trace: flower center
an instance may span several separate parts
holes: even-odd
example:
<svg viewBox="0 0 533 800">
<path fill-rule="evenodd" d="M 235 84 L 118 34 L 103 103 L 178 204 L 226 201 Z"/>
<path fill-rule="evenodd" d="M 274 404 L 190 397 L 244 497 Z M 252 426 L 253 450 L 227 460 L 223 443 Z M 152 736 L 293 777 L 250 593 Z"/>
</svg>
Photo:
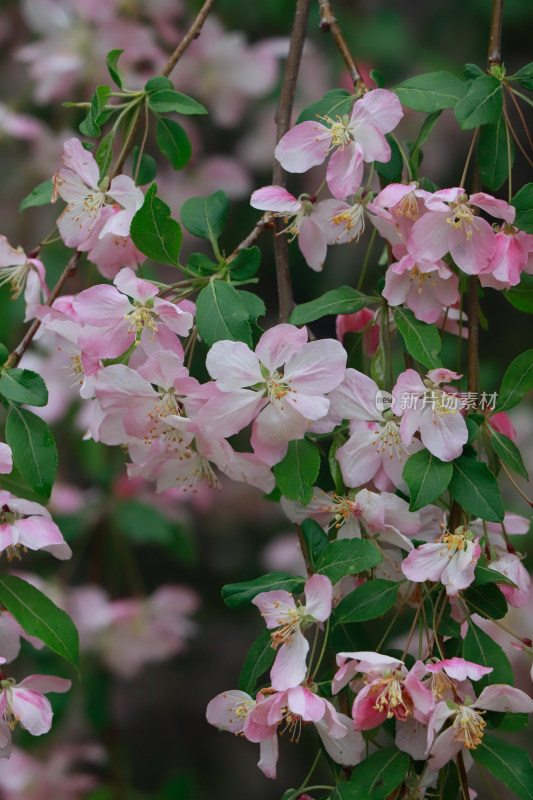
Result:
<svg viewBox="0 0 533 800">
<path fill-rule="evenodd" d="M 419 217 L 419 211 L 418 202 L 414 191 L 411 191 L 404 196 L 397 204 L 394 208 L 394 213 L 400 217 L 404 216 L 414 221 L 416 221 Z"/>
<path fill-rule="evenodd" d="M 11 300 L 16 300 L 20 295 L 26 284 L 27 277 L 32 267 L 31 263 L 27 262 L 26 263 L 19 265 L 0 267 L 0 287 L 9 281 L 10 285 Z"/>
<path fill-rule="evenodd" d="M 360 203 L 356 203 L 349 208 L 335 215 L 331 218 L 331 222 L 337 226 L 342 225 L 343 229 L 337 238 L 340 239 L 345 233 L 349 242 L 354 240 L 357 242 L 364 231 L 365 227 L 364 212 L 364 204 Z"/>
<path fill-rule="evenodd" d="M 469 706 L 460 705 L 453 723 L 454 733 L 454 738 L 458 741 L 462 741 L 467 749 L 475 749 L 481 742 L 483 735 L 483 730 L 486 725 L 485 721 L 479 712 Z"/>
<path fill-rule="evenodd" d="M 404 720 L 413 714 L 413 704 L 410 695 L 404 690 L 402 680 L 397 673 L 389 677 L 376 681 L 376 688 L 379 692 L 373 707 L 376 710 L 381 712 L 386 711 L 388 719 L 394 716 L 400 720 Z M 383 687 L 380 692 L 380 687 Z"/>
<path fill-rule="evenodd" d="M 290 644 L 291 639 L 294 632 L 299 629 L 305 615 L 305 610 L 301 605 L 297 608 L 293 609 L 275 601 L 273 604 L 275 608 L 280 608 L 280 616 L 277 621 L 280 627 L 271 632 L 272 641 L 270 646 L 274 649 L 283 644 Z"/>
<path fill-rule="evenodd" d="M 480 229 L 473 226 L 474 214 L 468 203 L 463 202 L 451 204 L 452 215 L 447 218 L 446 222 L 456 229 L 461 230 L 466 234 L 466 240 L 470 241 L 473 229 L 479 232 Z"/>
<path fill-rule="evenodd" d="M 413 282 L 418 285 L 418 293 L 422 294 L 423 290 L 423 286 L 426 281 L 429 281 L 432 286 L 436 285 L 435 281 L 431 273 L 422 273 L 416 265 L 410 270 L 409 275 Z"/>
<path fill-rule="evenodd" d="M 157 321 L 158 314 L 151 308 L 144 306 L 137 306 L 130 312 L 124 315 L 124 319 L 129 321 L 128 334 L 134 333 L 136 337 L 141 333 L 145 327 L 154 332 L 158 332 Z M 138 345 L 139 341 L 137 338 L 135 345 Z M 152 333 L 151 340 L 155 339 Z"/>
<path fill-rule="evenodd" d="M 323 120 L 330 127 L 327 132 L 323 132 L 316 138 L 316 142 L 322 139 L 327 139 L 331 138 L 331 143 L 325 152 L 328 152 L 334 148 L 339 148 L 342 150 L 349 142 L 353 141 L 353 137 L 347 125 L 343 122 L 339 116 L 336 117 L 336 121 L 327 115 L 323 116 L 317 115 L 319 119 Z M 320 130 L 317 125 L 317 130 Z"/>
<path fill-rule="evenodd" d="M 389 460 L 396 456 L 401 463 L 405 454 L 409 455 L 406 448 L 401 441 L 398 425 L 393 421 L 389 420 L 376 431 L 373 443 L 377 448 L 377 452 L 383 454 L 388 453 Z"/>
</svg>

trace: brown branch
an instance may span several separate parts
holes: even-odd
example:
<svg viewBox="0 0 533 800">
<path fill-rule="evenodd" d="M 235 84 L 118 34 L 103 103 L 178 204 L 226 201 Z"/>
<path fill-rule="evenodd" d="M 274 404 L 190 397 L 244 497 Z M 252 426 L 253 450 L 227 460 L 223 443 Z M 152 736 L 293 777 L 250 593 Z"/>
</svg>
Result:
<svg viewBox="0 0 533 800">
<path fill-rule="evenodd" d="M 488 57 L 488 64 L 489 68 L 495 65 L 501 65 L 501 39 L 503 15 L 503 0 L 493 0 L 490 28 L 489 36 Z"/>
<path fill-rule="evenodd" d="M 325 33 L 330 32 L 339 51 L 346 65 L 355 88 L 359 90 L 367 88 L 358 68 L 357 64 L 351 53 L 342 33 L 340 26 L 331 8 L 330 0 L 319 0 L 320 14 L 320 29 Z"/>
<path fill-rule="evenodd" d="M 201 29 L 213 5 L 215 0 L 206 0 L 203 5 L 194 22 L 189 30 L 170 57 L 161 74 L 167 78 L 185 51 L 193 41 L 199 37 Z"/>
<path fill-rule="evenodd" d="M 252 230 L 237 246 L 228 258 L 228 263 L 232 261 L 241 250 L 246 249 L 255 243 L 265 228 L 273 226 L 273 217 L 272 212 L 266 212 L 261 219 L 257 222 Z"/>
<path fill-rule="evenodd" d="M 468 322 L 468 381 L 467 383 L 468 391 L 477 394 L 478 390 L 479 380 L 478 350 L 479 348 L 479 311 L 478 280 L 477 276 L 470 276 L 468 280 L 467 310 Z"/>
<path fill-rule="evenodd" d="M 12 352 L 9 356 L 5 364 L 6 369 L 14 368 L 17 365 L 33 339 L 41 324 L 41 320 L 35 319 L 19 344 Z M 75 274 L 79 260 L 82 252 L 76 251 L 70 258 L 64 270 L 50 294 L 49 298 L 44 305 L 51 306 L 60 293 L 67 280 Z"/>
<path fill-rule="evenodd" d="M 310 5 L 311 0 L 297 0 L 287 59 L 278 106 L 276 112 L 275 119 L 277 128 L 276 141 L 278 142 L 290 128 L 296 83 L 299 71 L 306 34 Z M 294 305 L 289 267 L 288 246 L 286 238 L 276 235 L 274 240 L 274 249 L 279 306 L 279 313 L 278 318 L 280 323 L 287 322 Z M 286 173 L 279 162 L 274 160 L 272 183 L 275 185 L 286 186 Z M 276 234 L 281 232 L 283 225 L 281 220 L 275 220 Z"/>
</svg>

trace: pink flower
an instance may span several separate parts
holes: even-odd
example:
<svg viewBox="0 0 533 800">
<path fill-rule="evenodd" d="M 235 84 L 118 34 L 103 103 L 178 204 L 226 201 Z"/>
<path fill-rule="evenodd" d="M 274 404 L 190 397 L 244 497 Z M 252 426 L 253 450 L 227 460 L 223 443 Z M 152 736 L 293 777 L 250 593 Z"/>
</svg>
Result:
<svg viewBox="0 0 533 800">
<path fill-rule="evenodd" d="M 336 336 L 342 344 L 345 333 L 354 332 L 363 332 L 363 350 L 371 357 L 374 355 L 379 345 L 379 325 L 376 324 L 376 313 L 367 308 L 364 308 L 360 311 L 352 314 L 338 315 L 336 318 Z"/>
<path fill-rule="evenodd" d="M 304 196 L 297 199 L 281 186 L 268 186 L 257 190 L 251 195 L 250 204 L 256 209 L 272 211 L 276 217 L 282 217 L 287 226 L 283 232 L 290 236 L 289 242 L 298 237 L 299 247 L 308 265 L 315 271 L 321 270 L 326 257 L 328 241 L 324 222 L 320 211 L 320 207 Z"/>
<path fill-rule="evenodd" d="M 502 684 L 493 684 L 484 689 L 477 700 L 465 696 L 463 703 L 456 704 L 449 700 L 437 704 L 429 724 L 428 733 L 428 744 L 430 748 L 429 768 L 438 770 L 464 748 L 476 749 L 482 740 L 486 723 L 482 715 L 483 710 L 519 713 L 531 713 L 533 709 L 533 700 L 521 690 Z M 433 740 L 433 735 L 441 729 L 448 719 L 453 723 Z"/>
<path fill-rule="evenodd" d="M 72 554 L 71 549 L 65 541 L 57 525 L 52 521 L 50 513 L 38 503 L 18 498 L 6 491 L 0 491 L 0 551 L 6 551 L 8 559 L 21 558 L 20 551 L 43 549 L 49 552 L 57 558 L 64 560 L 69 558 Z"/>
<path fill-rule="evenodd" d="M 533 236 L 517 229 L 509 223 L 505 223 L 495 235 L 496 249 L 486 268 L 480 275 L 480 282 L 482 286 L 489 286 L 500 290 L 507 289 L 519 283 L 522 270 L 526 269 L 533 246 Z"/>
<path fill-rule="evenodd" d="M 0 680 L 0 713 L 12 731 L 17 722 L 34 736 L 42 735 L 50 730 L 53 714 L 50 703 L 44 694 L 50 692 L 64 693 L 70 689 L 71 681 L 58 677 L 46 675 L 30 675 L 18 684 L 12 679 L 7 679 Z"/>
<path fill-rule="evenodd" d="M 307 330 L 281 323 L 267 331 L 258 343 L 254 354 L 245 343 L 226 340 L 216 342 L 207 355 L 206 365 L 221 394 L 206 404 L 198 418 L 207 435 L 231 436 L 254 420 L 251 442 L 255 452 L 263 462 L 272 465 L 280 461 L 285 454 L 290 440 L 302 439 L 309 428 L 309 423 L 326 416 L 331 402 L 324 395 L 334 389 L 344 377 L 346 354 L 339 342 L 329 339 L 308 342 Z"/>
<path fill-rule="evenodd" d="M 414 312 L 416 318 L 427 323 L 435 323 L 440 317 L 444 309 L 454 305 L 459 299 L 458 278 L 446 264 L 441 260 L 434 262 L 417 261 L 411 254 L 405 253 L 398 262 L 391 264 L 386 273 L 385 284 L 382 294 L 393 307 L 404 304 Z M 397 258 L 405 248 L 399 245 L 393 249 Z"/>
<path fill-rule="evenodd" d="M 282 589 L 258 594 L 252 601 L 260 610 L 268 629 L 275 629 L 272 635 L 272 647 L 277 648 L 281 645 L 271 671 L 272 688 L 281 691 L 298 685 L 304 680 L 306 673 L 306 659 L 309 645 L 301 630 L 302 626 L 306 626 L 310 623 L 324 621 L 331 615 L 332 593 L 331 581 L 325 576 L 316 574 L 307 580 L 304 588 L 306 600 L 305 604 L 296 605 L 292 595 Z"/>
<path fill-rule="evenodd" d="M 394 246 L 400 243 L 406 244 L 414 224 L 425 211 L 425 200 L 432 196 L 429 192 L 417 188 L 416 183 L 404 184 L 393 183 L 386 186 L 367 206 L 371 220 L 381 235 Z"/>
<path fill-rule="evenodd" d="M 21 248 L 13 249 L 5 236 L 1 234 L 0 239 L 0 286 L 9 283 L 11 287 L 11 296 L 14 300 L 18 298 L 24 289 L 26 308 L 24 322 L 34 318 L 36 306 L 41 302 L 41 298 L 46 299 L 49 293 L 45 280 L 45 266 L 39 259 L 27 257 Z"/>
<path fill-rule="evenodd" d="M 0 474 L 8 474 L 12 472 L 13 466 L 12 452 L 10 446 L 4 442 L 0 442 Z"/>
<path fill-rule="evenodd" d="M 409 252 L 417 259 L 427 262 L 439 261 L 448 251 L 460 270 L 468 274 L 478 274 L 485 271 L 496 250 L 496 239 L 490 224 L 474 212 L 473 205 L 508 222 L 514 221 L 515 209 L 502 200 L 498 200 L 483 192 L 476 193 L 469 198 L 461 187 L 436 191 L 426 202 L 427 212 L 414 224 L 408 243 Z"/>
<path fill-rule="evenodd" d="M 401 104 L 395 94 L 385 89 L 374 89 L 355 102 L 350 118 L 344 117 L 335 121 L 329 117 L 323 117 L 324 123 L 311 121 L 298 124 L 282 137 L 275 150 L 275 157 L 288 172 L 304 172 L 316 165 L 323 163 L 328 154 L 333 151 L 327 169 L 327 179 L 330 190 L 335 197 L 343 199 L 357 191 L 362 183 L 363 162 L 388 161 L 391 155 L 390 147 L 384 135 L 394 129 L 403 115 Z"/>
<path fill-rule="evenodd" d="M 434 543 L 426 543 L 411 551 L 402 564 L 402 571 L 408 579 L 420 583 L 426 581 L 440 581 L 444 586 L 448 595 L 453 596 L 470 585 L 474 579 L 475 567 L 481 553 L 481 549 L 479 545 L 480 537 L 474 538 L 473 532 L 460 526 L 452 533 L 446 530 Z"/>
</svg>

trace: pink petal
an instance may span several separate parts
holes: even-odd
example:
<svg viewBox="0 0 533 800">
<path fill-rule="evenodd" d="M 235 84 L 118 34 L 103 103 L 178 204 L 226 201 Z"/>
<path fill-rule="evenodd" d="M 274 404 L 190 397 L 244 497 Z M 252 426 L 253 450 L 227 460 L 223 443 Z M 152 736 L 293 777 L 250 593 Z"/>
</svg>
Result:
<svg viewBox="0 0 533 800">
<path fill-rule="evenodd" d="M 271 671 L 271 684 L 274 689 L 281 691 L 297 686 L 305 679 L 307 669 L 306 662 L 309 645 L 306 639 L 298 628 L 292 635 L 291 639 L 287 644 L 283 644 L 278 652 Z"/>
<path fill-rule="evenodd" d="M 331 581 L 324 575 L 315 574 L 306 581 L 305 586 L 305 606 L 306 614 L 318 621 L 323 622 L 330 616 L 332 604 L 332 588 Z"/>
<path fill-rule="evenodd" d="M 309 121 L 297 125 L 286 133 L 281 139 L 273 153 L 284 169 L 293 173 L 305 172 L 312 167 L 323 163 L 329 150 L 331 141 L 331 129 L 317 122 Z"/>
<path fill-rule="evenodd" d="M 300 201 L 298 200 L 284 188 L 276 185 L 266 186 L 254 191 L 250 199 L 250 205 L 254 208 L 261 210 L 268 210 L 283 213 L 295 213 L 299 211 L 301 207 Z"/>
<path fill-rule="evenodd" d="M 533 712 L 533 699 L 523 691 L 507 685 L 501 684 L 495 684 L 485 687 L 474 705 L 475 707 L 493 711 L 523 713 L 529 713 Z"/>
</svg>

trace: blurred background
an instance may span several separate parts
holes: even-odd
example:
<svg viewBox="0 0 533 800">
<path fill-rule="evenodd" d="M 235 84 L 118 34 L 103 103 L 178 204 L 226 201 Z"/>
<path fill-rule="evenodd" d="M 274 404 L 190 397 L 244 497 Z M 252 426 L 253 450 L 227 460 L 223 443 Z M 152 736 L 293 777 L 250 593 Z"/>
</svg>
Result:
<svg viewBox="0 0 533 800">
<path fill-rule="evenodd" d="M 49 508 L 75 554 L 61 566 L 36 553 L 25 557 L 18 570 L 70 612 L 80 628 L 82 645 L 81 682 L 56 657 L 25 642 L 12 670 L 16 678 L 32 672 L 50 672 L 75 679 L 71 693 L 53 698 L 55 715 L 52 731 L 38 740 L 18 730 L 15 743 L 24 750 L 0 763 L 0 797 L 9 800 L 196 800 L 242 798 L 277 800 L 289 786 L 299 785 L 318 747 L 313 731 L 304 731 L 300 745 L 282 741 L 277 781 L 268 781 L 257 769 L 258 747 L 215 730 L 205 722 L 205 705 L 218 692 L 236 687 L 246 651 L 264 627 L 256 608 L 227 610 L 219 594 L 222 584 L 250 579 L 267 570 L 301 571 L 295 536 L 277 504 L 262 498 L 260 491 L 224 479 L 221 494 L 205 489 L 190 497 L 167 492 L 156 496 L 148 483 L 127 481 L 124 452 L 82 438 L 87 424 L 83 407 L 52 341 L 42 337 L 24 358 L 23 366 L 43 373 L 52 399 L 42 412 L 56 435 L 61 463 Z M 63 142 L 77 132 L 83 113 L 63 102 L 89 100 L 97 84 L 109 82 L 104 60 L 109 49 L 124 49 L 120 62 L 130 88 L 141 88 L 149 77 L 158 74 L 201 6 L 188 0 L 0 0 L 0 233 L 29 252 L 53 229 L 59 210 L 55 205 L 17 211 L 25 196 L 60 167 Z M 179 118 L 192 143 L 191 161 L 177 172 L 158 155 L 151 131 L 147 150 L 156 158 L 158 192 L 177 218 L 184 199 L 224 189 L 232 201 L 229 224 L 221 242 L 229 254 L 252 228 L 259 215 L 248 205 L 251 191 L 271 182 L 275 110 L 295 4 L 286 0 L 226 1 L 218 5 L 171 77 L 177 89 L 195 97 L 209 109 L 209 116 Z M 366 75 L 373 68 L 384 74 L 387 88 L 418 73 L 447 70 L 461 76 L 465 62 L 485 67 L 491 7 L 489 0 L 451 0 L 446 4 L 356 0 L 337 0 L 332 5 L 352 51 Z M 490 327 L 481 334 L 483 390 L 496 391 L 508 362 L 532 344 L 530 318 L 489 288 L 480 302 Z M 312 10 L 293 117 L 333 87 L 350 88 L 349 77 L 330 37 L 319 31 L 318 2 Z M 357 283 L 366 247 L 364 235 L 359 246 L 331 248 L 323 273 L 311 273 L 294 243 L 290 249 L 295 300 L 300 303 L 342 283 Z M 458 185 L 472 134 L 459 131 L 452 111 L 444 111 L 424 153 L 423 173 L 439 186 Z M 527 0 L 505 0 L 502 54 L 509 74 L 532 60 L 533 5 Z M 0 340 L 11 350 L 23 334 L 24 301 L 10 299 L 9 285 L 0 287 Z M 262 237 L 263 260 L 257 290 L 271 311 L 264 328 L 276 321 L 275 276 L 270 239 Z M 533 470 L 533 429 L 530 410 L 520 408 L 511 414 L 526 465 Z M 42 251 L 49 286 L 53 286 L 70 253 L 58 242 Z M 71 294 L 104 279 L 85 261 L 65 291 Z M 414 140 L 424 116 L 408 109 L 397 136 Z M 376 252 L 364 283 L 369 291 L 385 270 Z M 297 195 L 321 177 L 289 176 L 288 189 Z M 527 505 L 502 482 L 509 509 L 527 515 Z M 517 186 L 533 179 L 529 165 L 517 154 Z M 142 275 L 165 281 L 171 273 L 148 264 Z M 184 255 L 202 250 L 202 243 L 185 233 Z M 329 318 L 315 333 L 334 336 L 334 322 Z M 21 494 L 21 487 L 2 478 L 2 487 Z M 196 353 L 196 374 L 201 380 L 203 352 Z M 522 686 L 527 689 L 527 669 L 523 665 Z M 497 195 L 508 199 L 506 183 Z"/>
</svg>

